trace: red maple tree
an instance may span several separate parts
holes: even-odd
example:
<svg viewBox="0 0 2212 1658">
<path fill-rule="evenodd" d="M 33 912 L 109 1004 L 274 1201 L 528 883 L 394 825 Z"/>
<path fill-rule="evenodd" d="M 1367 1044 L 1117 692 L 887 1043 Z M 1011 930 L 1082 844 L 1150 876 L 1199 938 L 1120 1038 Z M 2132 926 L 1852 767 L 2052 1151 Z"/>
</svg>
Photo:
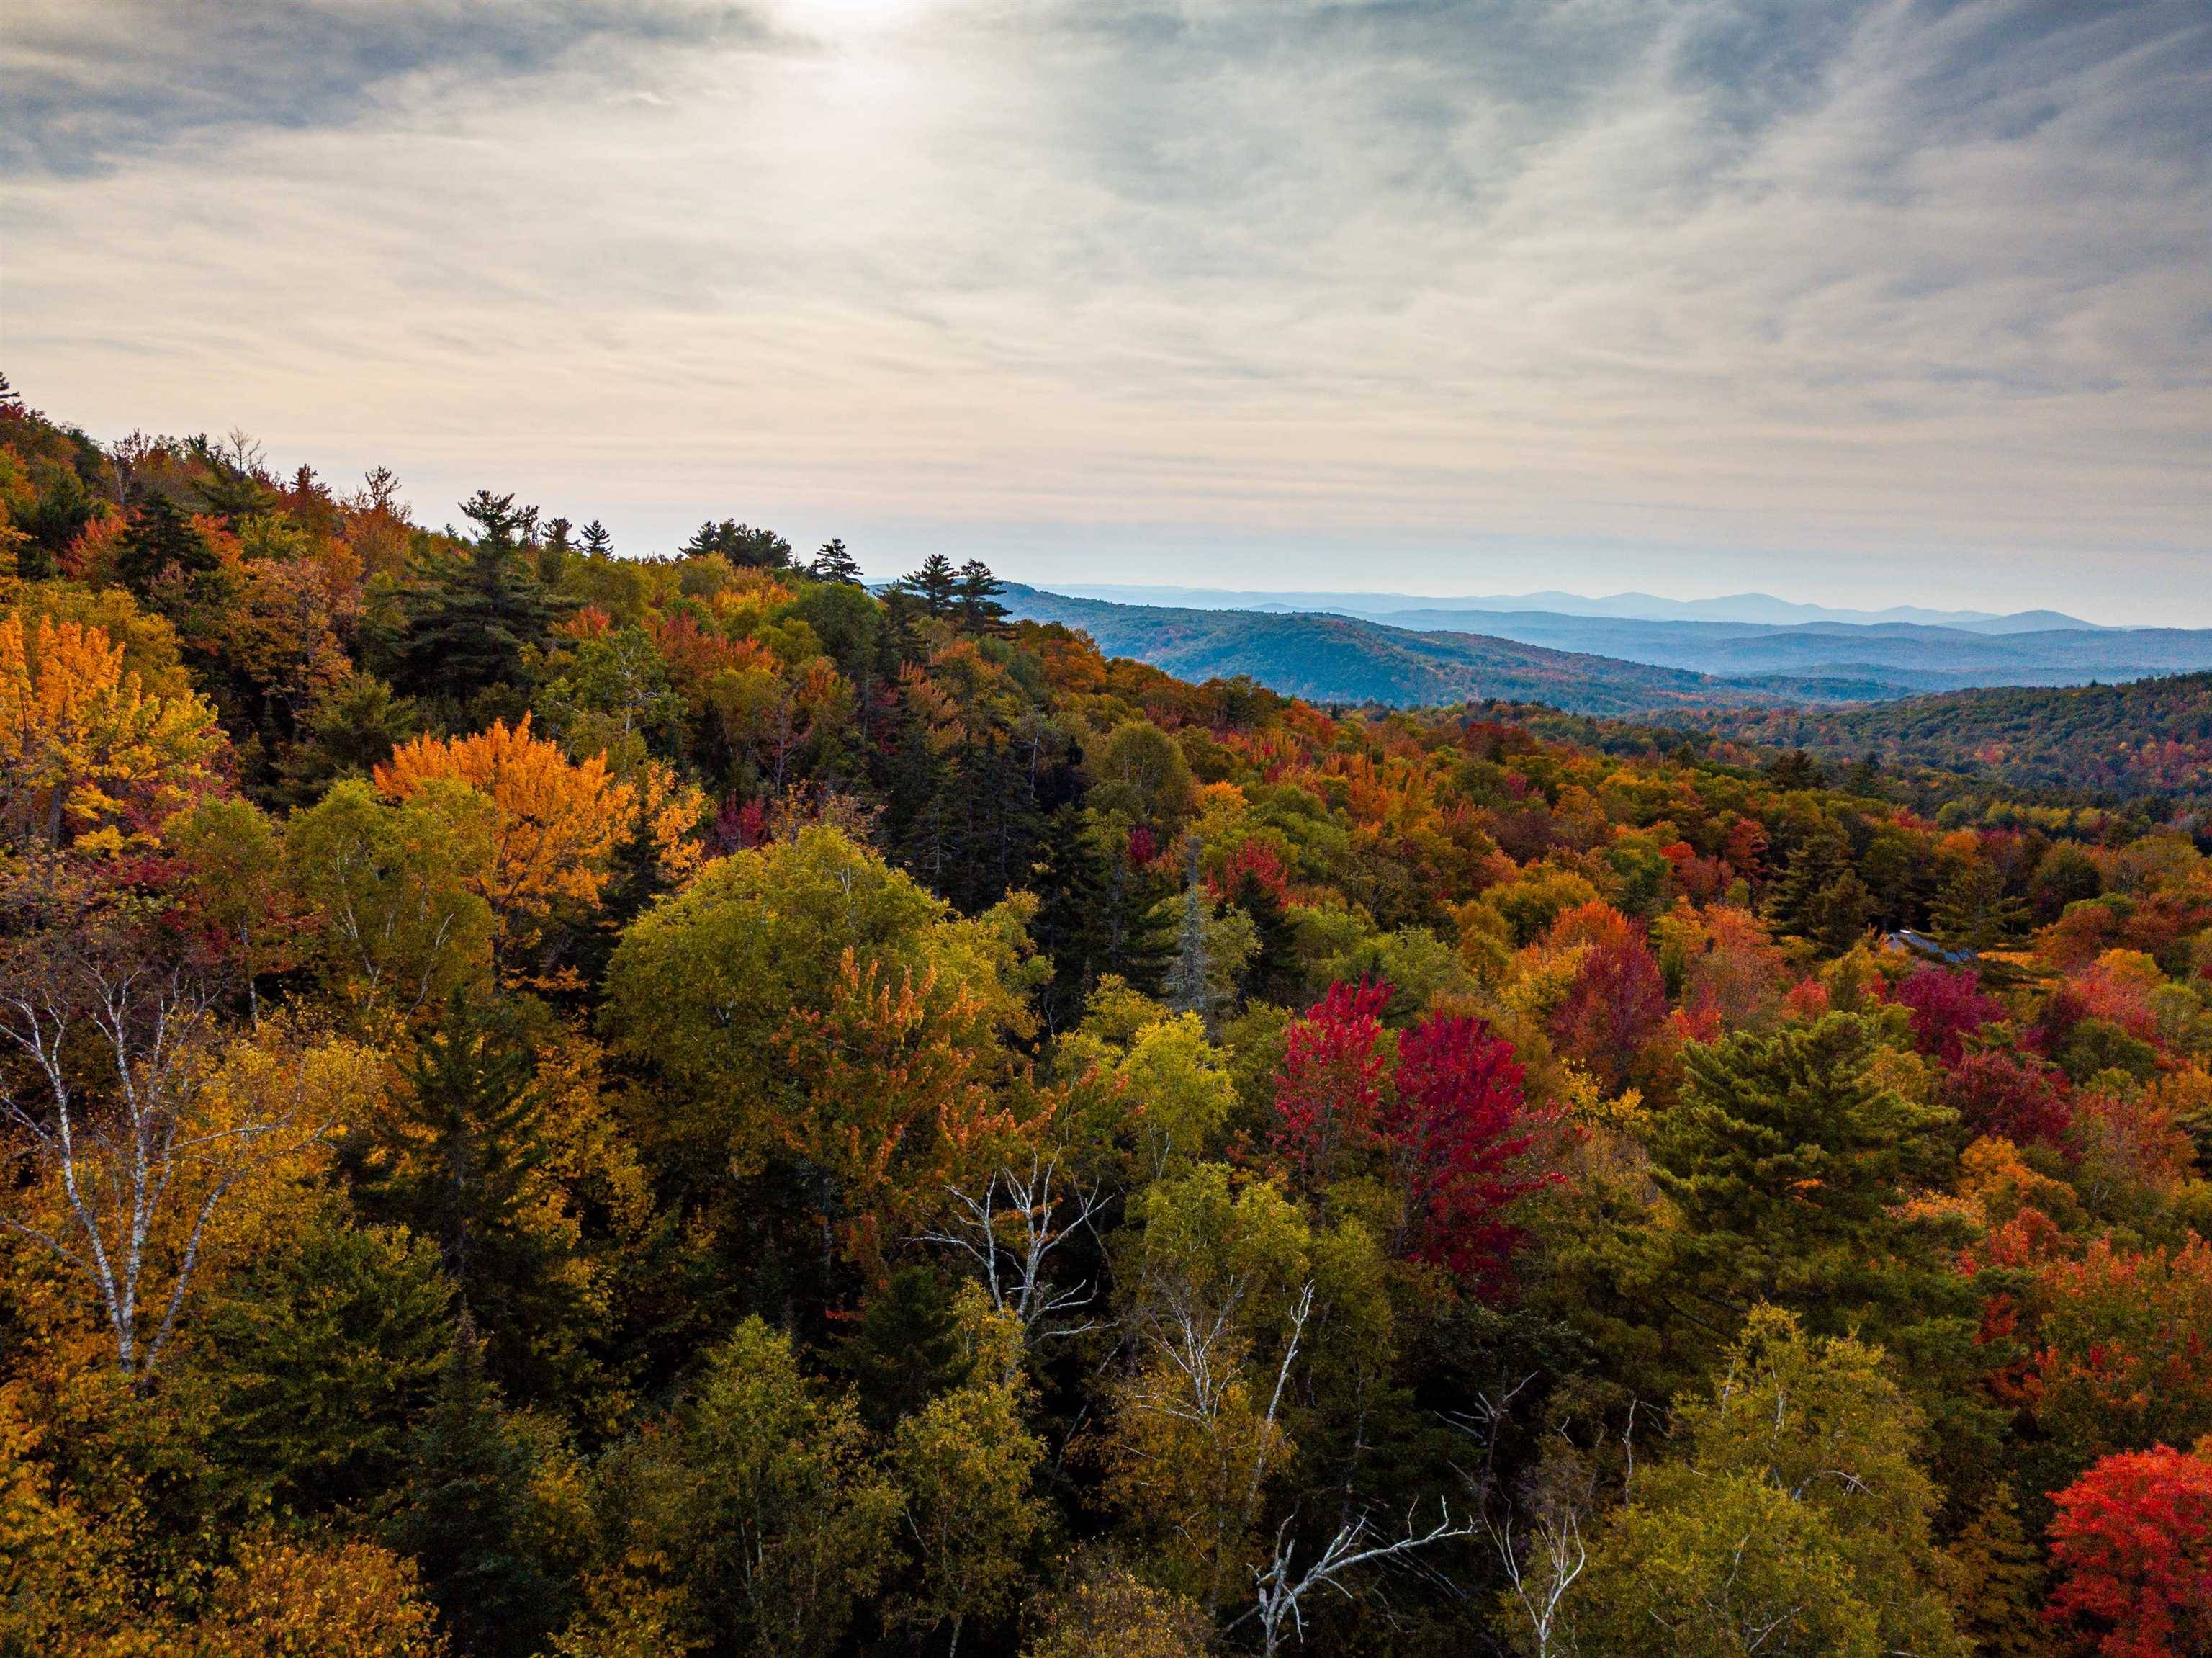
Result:
<svg viewBox="0 0 2212 1658">
<path fill-rule="evenodd" d="M 2052 1560 L 2062 1578 L 2045 1614 L 2052 1623 L 2069 1624 L 2094 1641 L 2100 1658 L 2201 1658 L 2212 1652 L 2212 1439 L 2186 1454 L 2165 1445 L 2105 1457 L 2067 1490 L 2053 1494 L 2058 1512 L 2051 1527 Z"/>
</svg>

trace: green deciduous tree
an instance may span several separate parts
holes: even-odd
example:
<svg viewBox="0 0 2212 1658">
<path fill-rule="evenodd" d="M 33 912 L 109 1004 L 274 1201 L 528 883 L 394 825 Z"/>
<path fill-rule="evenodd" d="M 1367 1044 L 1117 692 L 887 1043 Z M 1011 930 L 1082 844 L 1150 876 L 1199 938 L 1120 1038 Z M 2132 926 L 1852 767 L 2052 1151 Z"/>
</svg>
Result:
<svg viewBox="0 0 2212 1658">
<path fill-rule="evenodd" d="M 1922 1658 L 1964 1658 L 1967 1649 L 1938 1590 L 1944 1566 L 1929 1538 L 1939 1492 L 1915 1461 L 1922 1419 L 1881 1370 L 1882 1354 L 1850 1338 L 1809 1339 L 1786 1313 L 1761 1307 L 1729 1352 L 1711 1392 L 1678 1400 L 1676 1439 L 1683 1457 L 1637 1475 L 1569 1602 L 1569 1624 L 1586 1650 L 1684 1653 L 1741 1658 L 1757 1653 L 1914 1654 Z"/>
<path fill-rule="evenodd" d="M 609 1471 L 603 1505 L 606 1525 L 632 1570 L 649 1581 L 660 1576 L 679 1587 L 693 1631 L 729 1652 L 800 1658 L 836 1651 L 858 1601 L 872 1593 L 891 1559 L 900 1494 L 870 1461 L 866 1430 L 850 1402 L 803 1377 L 787 1339 L 751 1318 L 708 1355 L 699 1379 L 671 1417 L 621 1454 Z"/>
</svg>

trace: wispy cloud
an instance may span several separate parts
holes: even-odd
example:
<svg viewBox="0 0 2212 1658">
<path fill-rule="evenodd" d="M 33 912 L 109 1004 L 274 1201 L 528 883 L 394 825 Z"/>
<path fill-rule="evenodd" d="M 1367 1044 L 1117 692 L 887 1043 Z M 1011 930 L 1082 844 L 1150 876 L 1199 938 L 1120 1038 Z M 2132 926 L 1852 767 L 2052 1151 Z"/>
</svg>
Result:
<svg viewBox="0 0 2212 1658">
<path fill-rule="evenodd" d="M 1753 571 L 1814 596 L 2057 600 L 2171 612 L 2157 586 L 2185 583 L 2212 613 L 2212 22 L 2200 2 L 1579 0 L 1306 3 L 1300 0 L 760 0 L 758 6 L 82 3 L 39 13 L 10 40 L 10 375 L 93 424 L 250 424 L 311 454 L 396 460 L 428 495 L 492 475 L 659 538 L 707 510 L 777 514 L 805 528 L 873 527 L 884 552 L 968 536 L 1039 576 L 1097 560 L 1186 575 L 1199 549 L 1230 579 L 1320 585 L 1348 547 L 1386 551 L 1402 584 L 1493 588 L 1519 558 L 1542 577 L 1711 590 Z"/>
<path fill-rule="evenodd" d="M 759 8 L 687 0 L 21 0 L 11 10 L 7 44 L 11 69 L 0 92 L 0 162 L 70 175 L 94 172 L 187 137 L 261 127 L 298 128 L 343 125 L 372 113 L 408 80 L 428 76 L 459 100 L 485 82 L 544 74 L 585 49 L 640 44 L 700 48 L 761 35 Z"/>
</svg>

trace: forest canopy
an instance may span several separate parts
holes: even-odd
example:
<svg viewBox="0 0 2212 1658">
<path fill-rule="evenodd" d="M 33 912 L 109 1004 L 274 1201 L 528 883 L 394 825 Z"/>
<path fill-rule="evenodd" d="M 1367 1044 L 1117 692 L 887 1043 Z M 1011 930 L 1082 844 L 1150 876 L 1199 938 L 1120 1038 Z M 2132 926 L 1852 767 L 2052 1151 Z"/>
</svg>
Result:
<svg viewBox="0 0 2212 1658">
<path fill-rule="evenodd" d="M 1079 631 L 1006 619 L 990 570 L 941 558 L 872 592 L 842 541 L 807 556 L 734 510 L 662 558 L 486 489 L 443 528 L 416 522 L 387 472 L 342 489 L 238 437 L 94 441 L 9 399 L 0 424 L 0 1653 L 676 1655 L 1713 1654 L 2163 1655 L 2212 1649 L 2212 866 L 2201 818 L 1920 778 L 1494 707 L 1340 710 L 1106 657 Z"/>
</svg>

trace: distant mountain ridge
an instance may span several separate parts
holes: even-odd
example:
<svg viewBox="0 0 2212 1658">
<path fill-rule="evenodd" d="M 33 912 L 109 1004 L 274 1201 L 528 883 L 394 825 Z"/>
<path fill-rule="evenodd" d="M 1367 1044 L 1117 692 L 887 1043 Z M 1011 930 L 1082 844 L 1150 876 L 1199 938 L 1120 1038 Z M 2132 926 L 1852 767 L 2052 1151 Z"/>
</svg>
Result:
<svg viewBox="0 0 2212 1658">
<path fill-rule="evenodd" d="M 1633 591 L 1597 597 L 1553 591 L 1513 595 L 1442 597 L 1366 592 L 1268 591 L 1078 582 L 1060 584 L 1053 591 L 1119 603 L 1180 608 L 1337 613 L 1377 619 L 1393 613 L 1473 611 L 1490 613 L 1541 612 L 1557 616 L 1736 623 L 1770 626 L 1824 623 L 1869 625 L 1902 624 L 1996 633 L 2033 632 L 2051 630 L 2105 631 L 2097 625 L 2049 609 L 2001 614 L 1972 610 L 1948 611 L 1904 606 L 1867 611 L 1787 601 L 1766 594 L 1749 593 L 1705 600 L 1680 600 Z"/>
<path fill-rule="evenodd" d="M 1127 606 L 1015 586 L 1003 595 L 1009 613 L 1024 619 L 1062 624 L 1089 634 L 1107 655 L 1134 657 L 1192 681 L 1243 675 L 1280 692 L 1321 703 L 1373 703 L 1410 708 L 1485 698 L 1543 702 L 1578 714 L 1651 717 L 1692 710 L 1776 705 L 1784 697 L 1692 672 L 1570 652 L 1455 631 L 1413 632 L 1347 616 Z"/>
<path fill-rule="evenodd" d="M 1852 622 L 1828 619 L 1786 623 L 1599 616 L 1534 610 L 1477 610 L 1462 601 L 1432 600 L 1412 608 L 1382 608 L 1387 595 L 1337 595 L 1376 606 L 1365 610 L 1348 602 L 1326 610 L 1304 607 L 1308 595 L 1291 594 L 1261 607 L 1120 605 L 1139 616 L 1277 618 L 1330 615 L 1423 635 L 1450 633 L 1485 639 L 1492 651 L 1501 642 L 1705 675 L 1762 702 L 1869 702 L 1980 686 L 2114 682 L 2212 668 L 2212 630 L 2133 629 L 2047 625 L 2072 619 L 2048 612 L 2023 613 L 1960 626 L 1905 621 Z M 1209 630 L 1218 643 L 1237 633 L 1238 625 L 1223 622 Z M 1135 632 L 1125 632 L 1121 648 L 1144 655 Z M 1061 595 L 1070 602 L 1116 604 L 1080 594 Z M 1197 673 L 1201 664 L 1188 658 L 1182 667 Z"/>
</svg>

